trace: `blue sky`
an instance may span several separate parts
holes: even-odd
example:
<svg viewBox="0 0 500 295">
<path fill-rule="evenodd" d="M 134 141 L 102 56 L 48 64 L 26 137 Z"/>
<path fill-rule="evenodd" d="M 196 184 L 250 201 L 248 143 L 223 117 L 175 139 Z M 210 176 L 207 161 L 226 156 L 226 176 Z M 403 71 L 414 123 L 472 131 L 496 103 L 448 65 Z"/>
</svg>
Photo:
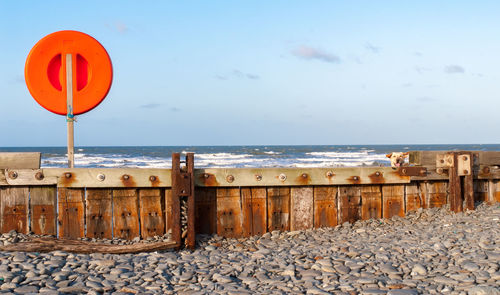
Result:
<svg viewBox="0 0 500 295">
<path fill-rule="evenodd" d="M 82 31 L 95 37 L 107 50 L 113 62 L 114 78 L 110 94 L 96 109 L 77 118 L 74 143 L 78 146 L 109 145 L 236 145 L 307 144 L 380 144 L 499 143 L 500 77 L 500 1 L 157 1 L 0 1 L 0 146 L 64 146 L 66 142 L 66 118 L 46 111 L 31 98 L 24 81 L 24 64 L 28 52 L 39 39 L 53 32 L 66 29 Z"/>
</svg>

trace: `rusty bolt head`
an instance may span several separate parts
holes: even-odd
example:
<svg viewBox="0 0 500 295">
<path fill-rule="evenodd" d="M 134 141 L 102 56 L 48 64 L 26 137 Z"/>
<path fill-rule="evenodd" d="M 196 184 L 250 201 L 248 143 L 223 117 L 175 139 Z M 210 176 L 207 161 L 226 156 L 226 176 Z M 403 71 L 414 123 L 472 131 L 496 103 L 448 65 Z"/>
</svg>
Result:
<svg viewBox="0 0 500 295">
<path fill-rule="evenodd" d="M 463 156 L 463 161 L 468 161 L 468 156 Z"/>
<path fill-rule="evenodd" d="M 488 167 L 484 167 L 483 170 L 484 173 L 490 173 L 490 168 Z"/>
<path fill-rule="evenodd" d="M 436 171 L 439 175 L 440 174 L 444 173 L 444 169 L 442 168 L 437 168 Z"/>
<path fill-rule="evenodd" d="M 255 177 L 257 181 L 261 181 L 262 179 L 262 175 L 258 175 L 260 174 L 256 175 L 255 176 Z"/>
<path fill-rule="evenodd" d="M 283 182 L 286 181 L 287 177 L 286 175 L 282 173 L 282 174 L 279 175 L 279 180 Z"/>
<path fill-rule="evenodd" d="M 97 178 L 99 181 L 104 181 L 105 179 L 105 175 L 103 174 L 99 174 L 98 173 Z"/>
<path fill-rule="evenodd" d="M 235 179 L 233 175 L 229 175 L 226 177 L 226 181 L 229 183 L 232 183 L 234 180 Z"/>
<path fill-rule="evenodd" d="M 401 170 L 402 174 L 406 175 L 407 173 L 407 169 L 404 168 Z"/>
<path fill-rule="evenodd" d="M 125 174 L 122 176 L 123 180 L 129 180 L 130 176 L 126 174 Z"/>
<path fill-rule="evenodd" d="M 359 178 L 358 176 L 354 176 L 353 179 L 354 180 L 356 181 L 360 179 Z"/>
<path fill-rule="evenodd" d="M 440 161 L 443 165 L 445 161 L 444 160 L 444 159 L 441 159 Z"/>
<path fill-rule="evenodd" d="M 35 179 L 39 180 L 43 180 L 44 178 L 44 174 L 41 172 L 37 172 L 35 175 Z"/>
<path fill-rule="evenodd" d="M 375 174 L 377 177 L 381 175 L 382 174 L 378 171 L 376 171 Z"/>
<path fill-rule="evenodd" d="M 65 178 L 69 178 L 68 179 L 72 177 L 72 173 L 68 172 L 67 172 L 64 174 Z"/>
<path fill-rule="evenodd" d="M 419 173 L 421 174 L 419 175 L 425 176 L 426 174 L 426 170 L 422 169 L 422 171 L 421 169 Z"/>
<path fill-rule="evenodd" d="M 207 179 L 211 176 L 207 173 L 204 173 L 203 176 L 206 180 Z"/>
<path fill-rule="evenodd" d="M 466 169 L 464 169 L 463 172 L 464 174 L 468 174 L 468 170 Z"/>
<path fill-rule="evenodd" d="M 302 178 L 307 179 L 308 178 L 308 174 L 307 173 L 303 173 L 301 176 Z"/>
<path fill-rule="evenodd" d="M 8 178 L 15 179 L 18 177 L 18 173 L 15 171 L 9 171 L 8 176 L 10 177 Z"/>
<path fill-rule="evenodd" d="M 149 179 L 151 182 L 155 182 L 157 179 L 157 177 L 155 176 L 150 176 Z"/>
<path fill-rule="evenodd" d="M 327 171 L 326 173 L 326 177 L 328 177 L 329 178 L 334 176 L 334 175 L 333 171 Z"/>
</svg>

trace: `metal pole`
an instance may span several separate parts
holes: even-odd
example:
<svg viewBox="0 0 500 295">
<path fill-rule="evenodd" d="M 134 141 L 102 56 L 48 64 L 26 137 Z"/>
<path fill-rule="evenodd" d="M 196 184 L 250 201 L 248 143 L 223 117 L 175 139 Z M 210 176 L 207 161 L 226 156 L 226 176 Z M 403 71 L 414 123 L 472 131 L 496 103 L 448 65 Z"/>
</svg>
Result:
<svg viewBox="0 0 500 295">
<path fill-rule="evenodd" d="M 66 73 L 67 95 L 67 143 L 68 165 L 69 168 L 74 168 L 74 126 L 73 103 L 73 84 L 72 61 L 72 54 L 66 54 Z"/>
</svg>

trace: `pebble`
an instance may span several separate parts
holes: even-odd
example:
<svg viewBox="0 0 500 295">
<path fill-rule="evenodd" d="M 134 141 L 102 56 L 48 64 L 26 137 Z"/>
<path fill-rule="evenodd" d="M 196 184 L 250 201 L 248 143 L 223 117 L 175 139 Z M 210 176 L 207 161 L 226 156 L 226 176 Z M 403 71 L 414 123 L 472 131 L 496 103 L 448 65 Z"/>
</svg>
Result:
<svg viewBox="0 0 500 295">
<path fill-rule="evenodd" d="M 192 252 L 186 250 L 117 255 L 103 254 L 74 254 L 58 251 L 47 253 L 18 253 L 0 252 L 0 291 L 20 294 L 36 293 L 45 294 L 298 294 L 317 294 L 410 295 L 415 294 L 500 295 L 500 207 L 480 205 L 476 211 L 456 214 L 450 213 L 446 208 L 420 209 L 410 213 L 404 218 L 394 218 L 383 220 L 367 220 L 335 227 L 301 231 L 285 232 L 273 231 L 262 236 L 243 239 L 226 239 L 218 236 L 198 235 L 198 248 Z M 0 244 L 22 242 L 28 240 L 30 236 L 10 232 L 0 236 Z M 166 235 L 145 241 L 103 240 L 114 244 L 144 243 L 170 238 Z"/>
</svg>

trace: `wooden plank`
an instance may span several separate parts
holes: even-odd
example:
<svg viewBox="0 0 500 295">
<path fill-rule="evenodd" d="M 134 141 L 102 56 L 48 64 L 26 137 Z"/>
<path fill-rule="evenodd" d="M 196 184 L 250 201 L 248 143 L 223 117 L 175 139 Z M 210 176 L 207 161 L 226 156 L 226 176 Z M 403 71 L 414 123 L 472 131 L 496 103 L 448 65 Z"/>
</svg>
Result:
<svg viewBox="0 0 500 295">
<path fill-rule="evenodd" d="M 290 231 L 309 229 L 313 227 L 314 221 L 313 215 L 314 209 L 313 187 L 292 187 L 291 190 L 291 201 L 290 206 L 291 210 L 290 223 Z"/>
<path fill-rule="evenodd" d="M 266 188 L 251 188 L 252 200 L 252 235 L 262 235 L 267 232 L 267 192 Z"/>
<path fill-rule="evenodd" d="M 464 201 L 463 205 L 465 209 L 470 210 L 474 210 L 475 206 L 474 201 L 474 189 L 473 180 L 473 176 L 472 174 L 470 175 L 465 175 L 463 178 L 463 189 Z"/>
<path fill-rule="evenodd" d="M 139 215 L 139 211 L 137 191 L 134 189 L 115 189 L 112 191 L 113 201 L 113 231 L 114 237 L 130 240 L 140 236 Z"/>
<path fill-rule="evenodd" d="M 362 186 L 361 189 L 361 219 L 365 220 L 370 219 L 377 219 L 382 217 L 382 196 L 380 186 Z"/>
<path fill-rule="evenodd" d="M 165 195 L 164 199 L 165 205 L 164 204 L 165 212 L 164 210 L 165 222 L 165 232 L 168 233 L 172 233 L 173 220 L 172 217 L 172 190 L 170 189 L 164 189 L 164 195 Z"/>
<path fill-rule="evenodd" d="M 231 168 L 223 169 L 217 168 L 195 169 L 195 182 L 196 186 L 216 187 L 273 186 L 297 186 L 320 185 L 378 184 L 387 183 L 410 183 L 410 176 L 400 176 L 398 172 L 389 167 L 351 167 L 349 168 L 247 168 Z"/>
<path fill-rule="evenodd" d="M 281 231 L 286 231 L 290 230 L 290 187 L 271 187 L 267 189 L 267 193 L 268 222 L 268 231 L 280 230 Z"/>
<path fill-rule="evenodd" d="M 103 238 L 112 239 L 112 198 L 110 189 L 87 189 L 86 208 L 86 224 L 87 228 L 86 232 L 86 236 L 90 238 Z"/>
<path fill-rule="evenodd" d="M 56 218 L 57 214 L 57 198 L 56 187 L 52 186 L 47 186 L 41 187 L 30 187 L 30 195 L 31 203 L 30 201 L 31 217 L 31 230 L 34 234 L 41 235 L 51 235 L 56 236 L 57 234 Z"/>
<path fill-rule="evenodd" d="M 48 176 L 44 174 L 42 169 L 6 169 L 5 172 L 5 177 L 7 185 L 16 186 L 24 186 L 31 185 L 29 186 L 37 185 L 35 186 L 48 185 L 57 185 L 57 177 L 53 176 Z"/>
<path fill-rule="evenodd" d="M 160 189 L 139 189 L 139 204 L 140 210 L 141 230 L 141 234 L 142 238 L 146 239 L 150 237 L 159 236 L 163 235 L 165 227 L 163 215 L 162 204 L 162 195 Z"/>
<path fill-rule="evenodd" d="M 454 212 L 462 212 L 463 210 L 462 199 L 461 194 L 462 196 L 462 189 L 461 184 L 460 177 L 456 168 L 458 164 L 458 153 L 452 153 L 453 157 L 454 167 L 449 168 L 449 187 L 448 185 L 449 191 L 448 202 L 450 206 L 450 210 Z"/>
<path fill-rule="evenodd" d="M 0 206 L 2 214 L 2 227 L 1 232 L 6 233 L 12 230 L 25 234 L 29 232 L 28 223 L 29 190 L 28 187 L 2 187 L 0 190 Z"/>
<path fill-rule="evenodd" d="M 252 210 L 252 188 L 241 188 L 240 194 L 241 192 L 242 206 L 242 214 L 243 222 L 242 226 L 243 236 L 247 237 L 252 236 L 253 213 Z"/>
<path fill-rule="evenodd" d="M 382 208 L 383 214 L 383 218 L 390 218 L 393 216 L 399 216 L 404 217 L 405 215 L 404 208 L 405 210 L 404 197 L 404 185 L 386 185 L 382 187 L 382 195 L 383 203 Z"/>
<path fill-rule="evenodd" d="M 417 183 L 413 183 L 411 184 L 405 185 L 405 212 L 415 211 L 416 210 L 420 208 L 423 208 L 424 204 L 423 198 L 420 192 L 420 187 Z"/>
<path fill-rule="evenodd" d="M 63 188 L 58 188 L 58 202 L 59 214 L 58 212 L 59 237 L 70 238 L 79 238 L 85 236 L 85 212 L 84 191 L 83 189 Z"/>
<path fill-rule="evenodd" d="M 0 169 L 11 169 L 15 168 L 18 169 L 36 169 L 40 168 L 41 158 L 41 152 L 0 152 Z"/>
<path fill-rule="evenodd" d="M 323 227 L 335 227 L 338 223 L 337 217 L 338 213 L 337 208 L 337 197 L 338 187 L 334 186 L 318 186 L 314 188 L 314 227 L 318 228 Z"/>
<path fill-rule="evenodd" d="M 195 210 L 196 218 L 196 233 L 201 234 L 213 234 L 217 233 L 217 190 L 214 188 L 196 188 L 194 192 L 195 194 L 195 204 L 196 212 Z"/>
<path fill-rule="evenodd" d="M 361 219 L 361 187 L 357 186 L 340 186 L 339 189 L 339 202 L 338 208 L 339 220 L 339 224 L 342 224 L 346 222 L 354 223 L 356 221 Z"/>
<path fill-rule="evenodd" d="M 240 188 L 217 188 L 217 234 L 224 237 L 243 237 L 243 230 L 242 201 L 240 197 Z"/>
<path fill-rule="evenodd" d="M 475 180 L 473 184 L 474 190 L 474 200 L 477 202 L 483 202 L 488 201 L 489 195 L 488 191 L 490 181 L 486 180 Z"/>
<path fill-rule="evenodd" d="M 499 202 L 500 204 L 500 181 L 495 181 L 490 184 L 490 187 L 492 187 L 491 192 L 489 196 L 489 199 L 490 203 Z"/>
<path fill-rule="evenodd" d="M 424 208 L 428 208 L 441 207 L 447 203 L 448 193 L 447 195 L 448 183 L 443 181 L 434 181 L 430 182 L 424 182 L 420 183 L 420 191 L 422 195 L 424 204 Z"/>
</svg>

